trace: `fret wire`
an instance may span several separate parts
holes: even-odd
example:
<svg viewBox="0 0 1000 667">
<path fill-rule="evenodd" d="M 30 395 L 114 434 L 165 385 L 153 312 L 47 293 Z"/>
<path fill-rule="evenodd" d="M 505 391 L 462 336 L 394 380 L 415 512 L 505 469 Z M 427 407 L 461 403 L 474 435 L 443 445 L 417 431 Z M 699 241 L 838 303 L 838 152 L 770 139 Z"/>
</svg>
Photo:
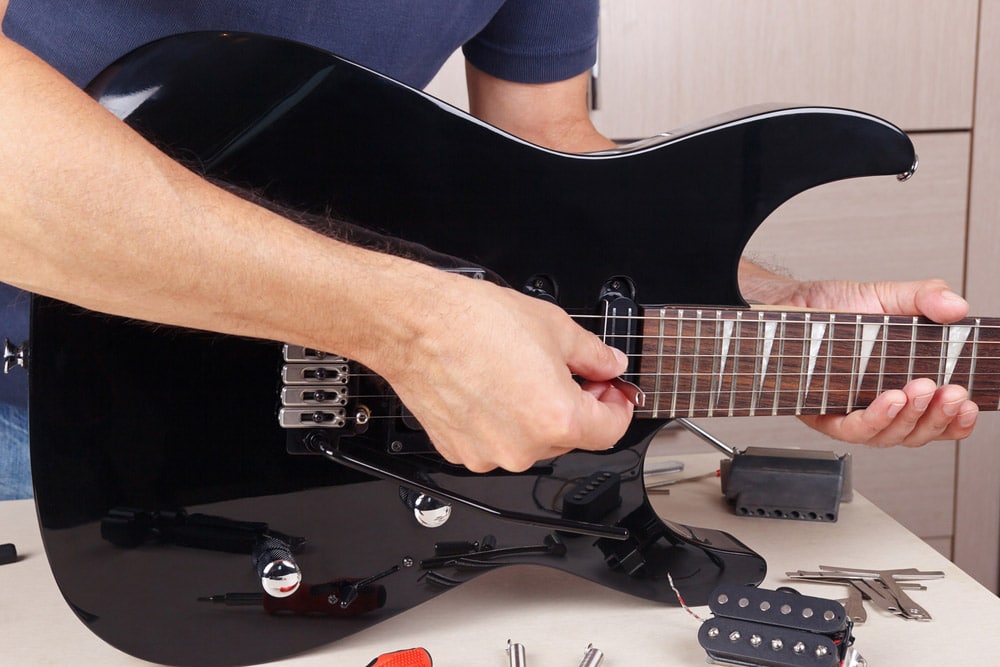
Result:
<svg viewBox="0 0 1000 667">
<path fill-rule="evenodd" d="M 733 406 L 737 384 L 738 366 L 740 355 L 742 332 L 742 323 L 743 325 L 742 311 L 737 312 L 736 326 L 736 340 L 733 357 L 732 375 L 728 411 L 728 416 L 732 416 Z"/>
<path fill-rule="evenodd" d="M 826 366 L 824 375 L 823 394 L 821 405 L 821 410 L 826 414 L 830 377 L 830 370 L 832 362 L 831 356 L 834 344 L 832 338 L 836 324 L 835 323 L 835 316 L 831 313 L 829 325 L 829 334 L 831 338 L 828 342 Z"/>
<path fill-rule="evenodd" d="M 754 376 L 751 387 L 752 391 L 750 409 L 751 416 L 755 415 L 758 399 L 758 384 L 763 387 L 765 369 L 763 367 L 765 363 L 765 359 L 762 355 L 762 341 L 763 313 L 759 313 L 757 317 L 754 356 Z"/>
<path fill-rule="evenodd" d="M 882 394 L 883 382 L 885 375 L 885 368 L 887 359 L 888 339 L 888 315 L 883 317 L 883 342 L 878 383 L 878 393 Z"/>
<path fill-rule="evenodd" d="M 675 352 L 674 373 L 673 390 L 671 400 L 671 404 L 670 415 L 676 415 L 676 408 L 678 389 L 678 385 L 680 373 L 681 345 L 677 343 Z M 681 336 L 683 327 L 683 321 L 677 318 L 676 322 L 677 326 L 678 340 Z"/>
<path fill-rule="evenodd" d="M 967 386 L 968 395 L 972 395 L 976 364 L 979 339 L 979 325 L 980 319 L 976 318 L 975 323 L 973 343 L 971 357 L 971 362 L 969 372 L 969 380 Z"/>
<path fill-rule="evenodd" d="M 949 333 L 949 326 L 941 326 L 941 332 L 939 358 L 937 378 L 936 379 L 936 384 L 943 385 L 944 371 L 946 360 L 946 351 Z"/>
<path fill-rule="evenodd" d="M 693 360 L 693 370 L 696 372 L 699 358 L 698 354 L 701 340 L 702 318 L 702 310 L 696 310 L 696 332 L 695 346 Z M 694 402 L 697 389 L 697 383 L 698 375 L 695 374 L 692 379 L 691 395 L 689 405 L 689 416 L 694 416 Z"/>
<path fill-rule="evenodd" d="M 787 314 L 782 313 L 780 321 L 781 325 L 781 338 L 779 344 L 779 361 L 775 364 L 776 368 L 776 378 L 773 407 L 772 408 L 772 414 L 777 416 L 777 411 L 779 407 L 779 394 L 781 385 L 782 373 L 784 365 L 781 361 L 784 357 L 785 340 L 787 319 Z"/>
<path fill-rule="evenodd" d="M 712 416 L 714 412 L 716 392 L 721 392 L 721 378 L 722 372 L 725 367 L 725 358 L 728 353 L 728 348 L 729 338 L 724 330 L 722 338 L 717 335 L 713 336 L 714 344 L 712 358 L 713 362 L 710 378 L 710 388 L 708 398 L 708 408 L 707 412 L 708 416 Z M 715 333 L 718 334 L 720 318 L 719 311 L 716 311 L 715 318 Z M 722 350 L 719 350 L 721 344 Z M 718 381 L 718 389 L 716 384 Z"/>
<path fill-rule="evenodd" d="M 802 352 L 799 376 L 800 382 L 800 386 L 797 394 L 795 414 L 801 414 L 801 410 L 803 401 L 803 390 L 801 384 L 802 376 L 807 364 L 806 356 L 808 348 L 807 331 L 810 327 L 810 314 L 806 312 L 804 320 L 802 339 Z M 805 394 L 808 395 L 808 385 L 811 379 L 806 376 L 806 381 Z"/>
<path fill-rule="evenodd" d="M 859 392 L 863 376 L 861 374 L 861 340 L 862 336 L 861 323 L 861 317 L 859 314 L 855 319 L 854 363 L 852 366 L 853 370 L 850 382 L 848 401 L 848 410 L 853 403 L 852 395 L 855 390 L 856 383 Z"/>
<path fill-rule="evenodd" d="M 659 348 L 656 361 L 656 382 L 654 392 L 653 418 L 657 418 L 659 411 L 659 406 L 660 384 L 662 380 L 663 351 L 664 341 L 664 331 L 666 319 L 664 316 L 659 319 Z M 661 309 L 661 314 L 665 313 L 665 309 Z"/>
</svg>

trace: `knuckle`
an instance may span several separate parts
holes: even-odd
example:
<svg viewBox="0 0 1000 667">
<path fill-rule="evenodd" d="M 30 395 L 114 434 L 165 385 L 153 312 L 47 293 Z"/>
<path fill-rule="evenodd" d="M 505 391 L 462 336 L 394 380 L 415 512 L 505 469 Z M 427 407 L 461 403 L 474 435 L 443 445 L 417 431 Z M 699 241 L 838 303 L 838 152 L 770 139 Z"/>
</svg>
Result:
<svg viewBox="0 0 1000 667">
<path fill-rule="evenodd" d="M 575 443 L 583 436 L 582 427 L 574 411 L 568 402 L 554 402 L 538 416 L 539 425 L 538 438 L 540 442 L 548 447 L 558 446 Z"/>
</svg>

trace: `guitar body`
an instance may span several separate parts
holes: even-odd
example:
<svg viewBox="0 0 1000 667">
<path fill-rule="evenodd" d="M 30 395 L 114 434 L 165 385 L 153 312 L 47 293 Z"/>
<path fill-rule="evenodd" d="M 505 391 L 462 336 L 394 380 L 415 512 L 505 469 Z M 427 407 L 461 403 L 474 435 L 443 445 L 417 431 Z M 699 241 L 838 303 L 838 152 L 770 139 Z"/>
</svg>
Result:
<svg viewBox="0 0 1000 667">
<path fill-rule="evenodd" d="M 30 428 L 35 494 L 46 550 L 63 595 L 93 632 L 125 652 L 165 664 L 224 665 L 270 661 L 336 640 L 413 607 L 495 566 L 530 563 L 557 568 L 637 596 L 677 604 L 668 573 L 689 604 L 703 604 L 717 583 L 757 584 L 765 577 L 765 561 L 728 534 L 664 522 L 651 508 L 641 482 L 645 447 L 666 419 L 638 419 L 618 447 L 603 453 L 574 452 L 519 474 L 474 475 L 443 461 L 380 383 L 351 364 L 351 395 L 386 394 L 363 406 L 384 417 L 362 424 L 356 399 L 348 400 L 347 425 L 337 428 L 283 428 L 277 419 L 285 360 L 282 344 L 183 331 L 96 314 L 40 297 L 33 303 L 30 376 Z M 744 305 L 737 287 L 737 263 L 746 241 L 770 212 L 804 189 L 841 178 L 906 172 L 915 162 L 911 143 L 897 128 L 864 114 L 830 109 L 764 110 L 605 154 L 578 157 L 544 150 L 499 132 L 434 99 L 330 55 L 281 40 L 245 35 L 189 34 L 153 43 L 111 67 L 90 86 L 91 94 L 165 151 L 212 176 L 302 210 L 334 213 L 385 235 L 461 259 L 451 268 L 486 269 L 514 288 L 543 293 L 573 314 L 592 314 L 609 291 L 638 304 Z M 304 581 L 283 608 L 264 594 L 250 554 L 264 534 L 287 539 Z M 419 493 L 450 503 L 445 524 L 431 529 L 418 523 Z M 341 606 L 352 581 L 363 581 L 357 601 Z M 443 542 L 460 542 L 455 558 L 444 555 Z"/>
</svg>

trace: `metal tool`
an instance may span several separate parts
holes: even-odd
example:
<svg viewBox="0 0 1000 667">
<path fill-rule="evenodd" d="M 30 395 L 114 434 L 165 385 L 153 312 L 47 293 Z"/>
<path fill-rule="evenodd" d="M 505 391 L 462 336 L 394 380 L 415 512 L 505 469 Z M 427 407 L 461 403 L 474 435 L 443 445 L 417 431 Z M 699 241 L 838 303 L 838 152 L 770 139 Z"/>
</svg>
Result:
<svg viewBox="0 0 1000 667">
<path fill-rule="evenodd" d="M 717 438 L 686 418 L 677 418 L 673 421 L 678 424 L 690 432 L 717 449 L 727 456 L 732 458 L 738 453 L 735 449 Z"/>
<path fill-rule="evenodd" d="M 913 588 L 916 581 L 943 578 L 945 573 L 938 571 L 923 571 L 913 568 L 892 569 L 886 570 L 837 567 L 820 565 L 818 571 L 799 571 L 786 573 L 790 578 L 825 583 L 848 584 L 881 609 L 906 619 L 921 620 L 931 620 L 931 615 L 920 605 L 913 600 L 904 590 Z M 858 612 L 856 598 L 849 595 L 848 602 L 852 607 L 847 612 L 853 619 Z"/>
<path fill-rule="evenodd" d="M 526 667 L 526 654 L 525 647 L 519 643 L 512 643 L 512 640 L 508 639 L 506 652 L 509 659 L 509 667 Z"/>
<path fill-rule="evenodd" d="M 899 606 L 900 610 L 906 617 L 921 620 L 930 620 L 931 616 L 926 610 L 907 595 L 898 584 L 897 576 L 910 580 L 917 577 L 930 579 L 935 578 L 943 578 L 944 573 L 938 571 L 923 573 L 912 568 L 902 570 L 882 570 L 876 571 L 876 580 L 884 586 Z M 840 572 L 852 572 L 851 568 L 833 568 L 820 565 L 820 570 L 836 570 Z"/>
<path fill-rule="evenodd" d="M 863 592 L 858 587 L 854 586 L 854 580 L 815 579 L 817 580 L 810 580 L 816 583 L 839 585 L 847 587 L 847 598 L 837 600 L 843 605 L 848 616 L 855 624 L 864 624 L 867 620 L 867 612 L 863 603 L 865 596 Z"/>
<path fill-rule="evenodd" d="M 589 644 L 585 652 L 583 660 L 578 667 L 599 667 L 603 661 L 604 655 L 602 651 L 596 648 L 594 648 L 592 644 Z"/>
</svg>

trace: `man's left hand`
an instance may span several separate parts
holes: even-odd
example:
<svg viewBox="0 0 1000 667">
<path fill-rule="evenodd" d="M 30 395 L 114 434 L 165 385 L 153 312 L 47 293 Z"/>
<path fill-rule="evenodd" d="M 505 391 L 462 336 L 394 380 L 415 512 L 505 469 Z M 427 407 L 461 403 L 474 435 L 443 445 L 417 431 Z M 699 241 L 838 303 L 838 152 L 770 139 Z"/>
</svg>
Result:
<svg viewBox="0 0 1000 667">
<path fill-rule="evenodd" d="M 878 396 L 867 408 L 844 415 L 805 416 L 800 419 L 813 428 L 838 440 L 877 446 L 920 446 L 930 441 L 963 439 L 973 431 L 979 410 L 964 387 L 953 385 L 938 386 L 930 378 L 919 378 L 911 381 L 902 388 L 887 391 Z M 798 281 L 775 275 L 745 261 L 742 266 L 741 283 L 745 294 L 750 298 L 768 303 L 836 311 L 901 315 L 922 315 L 933 321 L 944 324 L 956 321 L 967 315 L 969 304 L 940 280 L 903 282 Z"/>
</svg>

